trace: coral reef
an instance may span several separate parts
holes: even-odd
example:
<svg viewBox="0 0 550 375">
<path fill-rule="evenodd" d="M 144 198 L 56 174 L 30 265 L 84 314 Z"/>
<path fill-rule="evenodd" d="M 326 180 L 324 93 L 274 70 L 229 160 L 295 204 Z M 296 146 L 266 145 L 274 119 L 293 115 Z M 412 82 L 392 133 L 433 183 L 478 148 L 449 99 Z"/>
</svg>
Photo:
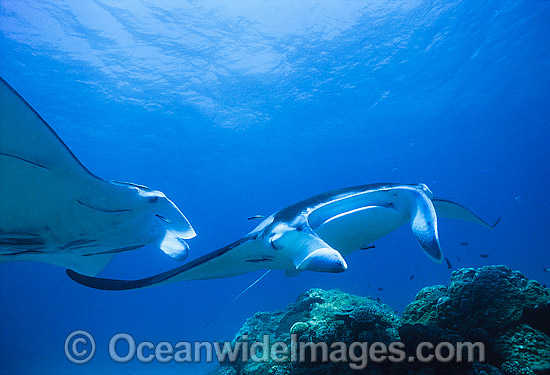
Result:
<svg viewBox="0 0 550 375">
<path fill-rule="evenodd" d="M 448 288 L 437 286 L 424 288 L 417 295 L 414 301 L 408 305 L 403 314 L 402 322 L 410 324 L 416 323 L 440 327 L 459 334 L 469 341 L 481 341 L 494 351 L 495 363 L 501 362 L 518 363 L 523 374 L 532 370 L 550 373 L 550 339 L 548 335 L 550 315 L 550 294 L 548 289 L 542 286 L 536 281 L 527 279 L 524 275 L 503 265 L 481 267 L 480 269 L 465 268 L 454 271 Z M 508 366 L 506 370 L 510 373 L 518 372 Z"/>
<path fill-rule="evenodd" d="M 535 375 L 535 374 L 529 367 L 525 367 L 521 365 L 518 361 L 506 361 L 502 363 L 501 368 L 502 372 L 506 375 Z"/>
<path fill-rule="evenodd" d="M 453 272 L 448 289 L 448 298 L 444 299 L 438 307 L 438 325 L 457 330 L 462 330 L 480 327 L 490 331 L 500 330 L 504 326 L 519 320 L 525 310 L 532 309 L 540 304 L 550 301 L 550 296 L 548 290 L 535 281 L 528 279 L 517 271 L 513 271 L 506 266 L 501 265 L 497 266 L 486 266 L 479 269 L 465 268 Z"/>
<path fill-rule="evenodd" d="M 354 296 L 338 290 L 311 289 L 297 298 L 296 302 L 288 305 L 285 311 L 278 311 L 270 313 L 260 312 L 246 320 L 234 339 L 233 344 L 246 341 L 250 343 L 264 341 L 264 335 L 269 335 L 269 343 L 282 342 L 288 346 L 280 355 L 290 357 L 292 345 L 303 343 L 325 343 L 365 341 L 382 341 L 388 344 L 399 339 L 398 333 L 399 317 L 391 308 L 371 298 Z M 239 361 L 231 364 L 232 370 L 224 365 L 217 374 L 237 373 L 272 374 L 306 373 L 319 374 L 326 370 L 329 373 L 349 371 L 348 363 L 324 363 L 316 358 L 312 360 L 313 352 L 320 350 L 307 348 L 304 361 L 293 363 L 289 360 L 278 364 L 272 360 L 264 362 L 249 361 L 245 363 Z"/>
<path fill-rule="evenodd" d="M 504 359 L 518 363 L 521 367 L 528 367 L 533 370 L 546 370 L 550 369 L 550 337 L 538 330 L 533 328 L 526 324 L 522 324 L 510 329 L 499 335 L 496 341 L 495 348 L 501 355 Z"/>
<path fill-rule="evenodd" d="M 401 319 L 390 307 L 371 298 L 354 296 L 338 290 L 312 289 L 301 295 L 283 311 L 269 313 L 261 312 L 248 319 L 233 340 L 233 344 L 247 342 L 262 342 L 267 334 L 271 343 L 281 342 L 285 345 L 276 356 L 268 356 L 264 349 L 252 351 L 250 355 L 263 356 L 263 361 L 239 361 L 222 365 L 215 374 L 265 374 L 278 375 L 311 374 L 434 374 L 509 375 L 550 374 L 550 294 L 548 289 L 505 266 L 486 266 L 478 269 L 466 268 L 453 271 L 449 286 L 437 285 L 423 288 L 406 308 Z M 435 345 L 449 343 L 455 346 L 450 348 L 443 345 L 442 356 L 449 355 L 454 350 L 465 359 L 474 353 L 474 362 L 462 361 L 376 361 L 370 356 L 373 343 L 382 343 L 391 348 L 392 342 L 402 346 L 404 359 L 418 357 L 416 350 L 423 341 Z M 346 345 L 349 363 L 340 359 L 343 351 L 334 350 L 325 359 L 322 344 L 333 350 Z M 304 361 L 296 361 L 294 356 L 304 344 Z M 463 342 L 481 343 L 474 347 L 459 346 Z"/>
<path fill-rule="evenodd" d="M 437 326 L 438 320 L 437 321 L 439 304 L 449 298 L 448 295 L 448 290 L 446 286 L 440 285 L 436 285 L 434 286 L 429 286 L 422 289 L 416 296 L 415 300 L 406 307 L 403 313 L 402 319 L 403 323 L 414 324 L 418 323 L 428 325 Z"/>
</svg>

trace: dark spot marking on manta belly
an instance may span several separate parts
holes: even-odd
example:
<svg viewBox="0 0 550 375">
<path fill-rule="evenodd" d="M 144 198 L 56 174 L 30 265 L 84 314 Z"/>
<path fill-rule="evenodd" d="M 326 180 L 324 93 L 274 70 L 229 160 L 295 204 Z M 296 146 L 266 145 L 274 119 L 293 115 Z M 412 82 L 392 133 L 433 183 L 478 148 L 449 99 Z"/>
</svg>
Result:
<svg viewBox="0 0 550 375">
<path fill-rule="evenodd" d="M 109 213 L 117 213 L 130 212 L 133 210 L 125 209 L 118 209 L 110 210 L 98 208 L 84 203 L 78 199 L 76 199 L 77 203 L 78 203 L 89 208 L 102 212 Z"/>
<path fill-rule="evenodd" d="M 106 254 L 111 254 L 134 250 L 142 247 L 146 245 L 144 244 L 140 245 L 137 245 L 119 248 L 114 249 L 101 252 L 83 254 L 83 256 L 90 256 Z"/>
<path fill-rule="evenodd" d="M 23 238 L 11 237 L 7 237 L 9 238 L 0 238 L 0 245 L 24 246 L 28 246 L 43 245 L 47 242 L 41 237 Z"/>
<path fill-rule="evenodd" d="M 148 202 L 152 204 L 152 203 L 156 203 L 158 200 L 158 196 L 153 196 L 148 198 Z"/>
<path fill-rule="evenodd" d="M 49 171 L 51 171 L 51 169 L 45 166 L 40 164 L 18 156 L 4 153 L 0 152 L 0 155 L 5 155 L 3 156 L 11 157 L 24 162 L 31 164 L 31 165 L 45 169 Z"/>
<path fill-rule="evenodd" d="M 5 256 L 13 256 L 27 254 L 45 254 L 45 252 L 37 250 L 23 250 L 25 251 L 13 252 L 15 253 L 0 254 L 0 255 Z"/>
<path fill-rule="evenodd" d="M 76 250 L 86 248 L 91 248 L 95 247 L 102 246 L 101 244 L 85 244 L 87 245 L 74 246 L 69 249 L 72 250 Z"/>
<path fill-rule="evenodd" d="M 90 239 L 80 239 L 82 240 L 77 240 L 71 241 L 62 246 L 58 247 L 58 249 L 63 250 L 70 248 L 75 248 L 73 247 L 77 246 L 81 247 L 82 245 L 89 244 L 89 243 L 97 241 L 98 240 L 93 239 L 89 240 Z"/>
<path fill-rule="evenodd" d="M 245 262 L 253 263 L 257 263 L 267 261 L 273 261 L 274 259 L 274 257 L 266 256 L 262 256 L 264 257 L 260 258 L 246 259 Z"/>
</svg>

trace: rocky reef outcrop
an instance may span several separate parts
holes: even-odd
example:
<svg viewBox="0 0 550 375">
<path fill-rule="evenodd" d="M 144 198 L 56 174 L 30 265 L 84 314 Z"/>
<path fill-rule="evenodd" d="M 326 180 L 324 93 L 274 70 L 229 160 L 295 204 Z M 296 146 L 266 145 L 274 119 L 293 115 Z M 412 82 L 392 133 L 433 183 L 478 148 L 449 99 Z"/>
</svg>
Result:
<svg viewBox="0 0 550 375">
<path fill-rule="evenodd" d="M 247 345 L 262 341 L 263 345 L 247 347 L 248 357 L 222 363 L 216 374 L 255 374 L 259 375 L 322 374 L 474 374 L 497 375 L 550 374 L 550 291 L 540 284 L 505 266 L 487 266 L 477 269 L 465 268 L 454 271 L 448 286 L 439 285 L 422 288 L 400 317 L 388 306 L 375 299 L 351 295 L 339 290 L 312 289 L 302 294 L 283 311 L 257 313 L 246 321 L 231 344 Z M 418 360 L 419 356 L 432 355 L 435 347 L 441 357 L 426 361 Z M 461 346 L 465 342 L 480 343 L 484 348 Z M 423 351 L 417 351 L 421 343 L 432 343 Z M 465 358 L 474 357 L 474 362 L 455 360 L 461 356 Z M 275 352 L 272 348 L 273 343 L 279 343 Z"/>
<path fill-rule="evenodd" d="M 413 302 L 406 307 L 400 324 L 420 324 L 439 327 L 458 334 L 469 340 L 474 340 L 482 333 L 488 340 L 494 356 L 493 361 L 503 363 L 507 373 L 515 373 L 510 368 L 525 368 L 543 373 L 550 373 L 550 297 L 549 290 L 536 281 L 528 279 L 519 272 L 502 265 L 488 266 L 477 269 L 465 268 L 454 271 L 448 287 L 442 286 L 428 287 L 421 290 Z"/>
</svg>

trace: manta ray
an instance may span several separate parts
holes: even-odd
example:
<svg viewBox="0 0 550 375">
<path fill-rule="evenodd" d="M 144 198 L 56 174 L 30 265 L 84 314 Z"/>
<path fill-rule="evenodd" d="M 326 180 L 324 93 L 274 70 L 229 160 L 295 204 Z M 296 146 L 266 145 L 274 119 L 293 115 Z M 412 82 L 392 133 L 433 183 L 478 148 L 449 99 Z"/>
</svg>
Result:
<svg viewBox="0 0 550 375">
<path fill-rule="evenodd" d="M 102 180 L 86 169 L 53 130 L 31 106 L 0 77 L 0 262 L 23 261 L 35 261 L 44 262 L 72 269 L 87 275 L 96 275 L 107 265 L 116 253 L 137 249 L 149 244 L 156 244 L 167 254 L 176 259 L 184 260 L 188 253 L 188 246 L 184 240 L 194 237 L 195 233 L 189 222 L 173 202 L 162 193 L 137 184 Z"/>
<path fill-rule="evenodd" d="M 408 223 L 422 250 L 433 261 L 441 263 L 443 258 L 438 235 L 438 217 L 456 218 L 494 228 L 500 219 L 491 226 L 462 205 L 447 200 L 435 199 L 426 184 L 408 185 L 387 183 L 366 185 L 334 190 L 320 194 L 280 210 L 264 220 L 252 231 L 237 241 L 176 268 L 150 277 L 138 280 L 118 280 L 88 277 L 67 269 L 68 275 L 78 283 L 97 289 L 110 290 L 126 290 L 166 284 L 184 280 L 210 279 L 234 276 L 263 269 L 284 270 L 287 276 L 295 276 L 301 272 L 308 271 L 338 273 L 348 269 L 344 257 L 357 250 L 370 248 L 375 240 Z"/>
</svg>

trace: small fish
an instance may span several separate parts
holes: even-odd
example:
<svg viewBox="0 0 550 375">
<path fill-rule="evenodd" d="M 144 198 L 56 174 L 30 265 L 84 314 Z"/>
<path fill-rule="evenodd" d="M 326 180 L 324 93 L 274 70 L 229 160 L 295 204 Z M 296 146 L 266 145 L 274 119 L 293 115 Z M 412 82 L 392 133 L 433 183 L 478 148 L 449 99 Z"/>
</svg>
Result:
<svg viewBox="0 0 550 375">
<path fill-rule="evenodd" d="M 519 202 L 523 200 L 523 196 L 519 195 L 514 198 L 514 199 Z"/>
<path fill-rule="evenodd" d="M 381 291 L 385 288 L 381 287 L 380 287 L 376 290 Z"/>
<path fill-rule="evenodd" d="M 255 215 L 247 218 L 249 219 L 247 220 L 260 220 L 266 218 L 262 215 Z"/>
<path fill-rule="evenodd" d="M 491 256 L 488 254 L 480 254 L 480 257 L 483 258 L 488 258 Z"/>
<path fill-rule="evenodd" d="M 460 244 L 464 246 L 469 246 L 469 243 L 467 242 L 461 242 Z"/>
<path fill-rule="evenodd" d="M 461 258 L 457 256 L 456 258 L 458 262 L 459 261 L 460 263 L 461 259 Z"/>
<path fill-rule="evenodd" d="M 372 284 L 368 284 L 367 287 L 368 288 L 372 286 Z"/>
<path fill-rule="evenodd" d="M 550 272 L 550 267 L 547 267 L 543 269 L 543 272 Z"/>
<path fill-rule="evenodd" d="M 452 269 L 452 265 L 448 258 L 446 256 L 445 259 L 447 266 L 448 269 Z"/>
<path fill-rule="evenodd" d="M 371 249 L 375 248 L 375 245 L 369 245 L 371 246 L 366 246 L 360 247 L 360 250 L 364 250 Z"/>
<path fill-rule="evenodd" d="M 409 277 L 409 280 L 413 281 L 412 280 L 414 279 L 415 275 L 413 274 Z"/>
</svg>

